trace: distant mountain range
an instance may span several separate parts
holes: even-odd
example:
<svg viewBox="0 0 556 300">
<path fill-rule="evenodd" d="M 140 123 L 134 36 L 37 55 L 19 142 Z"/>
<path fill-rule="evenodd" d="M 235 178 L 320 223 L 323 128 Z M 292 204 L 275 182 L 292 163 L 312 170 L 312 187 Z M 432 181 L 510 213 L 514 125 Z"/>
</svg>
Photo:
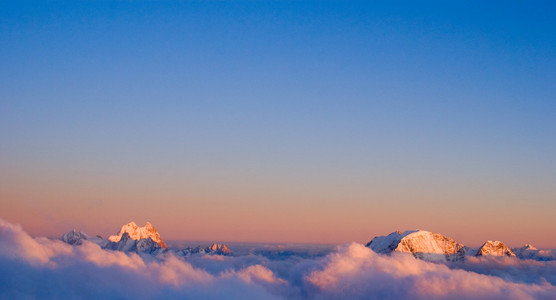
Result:
<svg viewBox="0 0 556 300">
<path fill-rule="evenodd" d="M 123 225 L 117 235 L 112 235 L 107 240 L 99 236 L 92 237 L 81 231 L 73 230 L 61 236 L 61 240 L 71 245 L 80 245 L 86 240 L 94 243 L 105 249 L 132 252 L 152 254 L 159 254 L 171 251 L 180 256 L 189 256 L 193 254 L 205 254 L 230 255 L 231 251 L 226 245 L 220 244 L 213 244 L 204 248 L 200 247 L 192 248 L 187 248 L 170 250 L 157 231 L 151 223 L 147 222 L 142 228 L 135 224 L 137 223 L 132 222 Z"/>
<path fill-rule="evenodd" d="M 520 248 L 511 249 L 499 241 L 486 241 L 480 248 L 471 248 L 441 234 L 422 230 L 412 230 L 403 232 L 397 231 L 385 236 L 374 237 L 366 246 L 379 254 L 408 253 L 419 259 L 435 262 L 451 262 L 456 263 L 465 261 L 467 257 L 497 256 L 516 257 L 522 259 L 529 259 L 543 261 L 556 260 L 556 255 L 550 250 L 540 250 L 528 244 Z M 73 230 L 63 235 L 60 239 L 65 242 L 72 245 L 80 245 L 86 240 L 94 243 L 105 249 L 129 252 L 143 253 L 156 255 L 170 251 L 177 255 L 184 257 L 197 254 L 231 255 L 231 250 L 224 244 L 215 244 L 205 247 L 189 247 L 177 249 L 169 249 L 154 226 L 148 222 L 142 228 L 132 222 L 122 226 L 117 235 L 112 235 L 107 240 L 97 235 L 92 237 L 81 231 Z"/>
<path fill-rule="evenodd" d="M 499 241 L 486 241 L 482 246 L 477 249 L 469 247 L 457 242 L 450 238 L 438 233 L 434 233 L 422 230 L 415 230 L 403 232 L 396 231 L 386 236 L 377 236 L 365 245 L 374 251 L 381 254 L 390 254 L 394 252 L 409 253 L 413 254 L 416 258 L 428 261 L 441 262 L 463 262 L 467 257 L 472 256 L 478 257 L 483 256 L 498 256 L 517 257 L 521 259 L 546 260 L 552 260 L 556 259 L 555 255 L 550 250 L 539 250 L 528 244 L 523 247 L 511 249 L 503 243 Z"/>
</svg>

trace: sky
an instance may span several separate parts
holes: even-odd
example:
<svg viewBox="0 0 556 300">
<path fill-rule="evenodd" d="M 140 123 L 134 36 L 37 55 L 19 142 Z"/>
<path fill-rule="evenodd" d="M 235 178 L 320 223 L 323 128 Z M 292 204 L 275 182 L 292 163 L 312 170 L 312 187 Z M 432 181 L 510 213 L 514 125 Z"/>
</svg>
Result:
<svg viewBox="0 0 556 300">
<path fill-rule="evenodd" d="M 556 22 L 553 2 L 414 1 L 175 1 L 8 1 L 0 3 L 0 218 L 19 224 L 31 235 L 58 236 L 75 227 L 91 234 L 114 235 L 125 222 L 151 222 L 166 240 L 325 243 L 365 242 L 396 230 L 422 229 L 442 233 L 468 245 L 478 246 L 486 240 L 501 240 L 514 247 L 528 242 L 538 247 L 556 248 Z"/>
</svg>

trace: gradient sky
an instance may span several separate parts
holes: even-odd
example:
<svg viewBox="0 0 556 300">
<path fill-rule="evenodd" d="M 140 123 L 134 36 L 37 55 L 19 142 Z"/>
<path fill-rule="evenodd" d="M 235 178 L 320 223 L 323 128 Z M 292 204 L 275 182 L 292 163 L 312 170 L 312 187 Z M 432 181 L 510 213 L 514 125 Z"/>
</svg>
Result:
<svg viewBox="0 0 556 300">
<path fill-rule="evenodd" d="M 284 1 L 214 2 L 59 1 L 15 2 L 0 2 L 0 217 L 19 224 L 33 235 L 57 236 L 76 226 L 91 234 L 114 234 L 123 223 L 151 221 L 165 239 L 316 243 L 364 242 L 395 230 L 420 229 L 443 233 L 467 244 L 478 245 L 488 239 L 499 239 L 513 246 L 531 242 L 538 247 L 556 247 L 556 23 L 554 2 L 505 1 L 371 2 Z"/>
</svg>

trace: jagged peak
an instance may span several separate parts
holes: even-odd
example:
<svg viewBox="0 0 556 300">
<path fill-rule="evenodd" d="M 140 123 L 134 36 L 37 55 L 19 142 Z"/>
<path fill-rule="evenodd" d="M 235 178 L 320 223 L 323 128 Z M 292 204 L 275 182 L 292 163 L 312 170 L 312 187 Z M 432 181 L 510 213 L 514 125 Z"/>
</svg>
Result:
<svg viewBox="0 0 556 300">
<path fill-rule="evenodd" d="M 495 240 L 496 241 L 488 240 L 477 250 L 476 256 L 484 256 L 488 255 L 495 256 L 516 256 L 510 248 L 506 246 L 503 242 Z"/>
<path fill-rule="evenodd" d="M 226 244 L 220 244 L 214 243 L 206 248 L 208 249 L 206 250 L 213 251 L 217 251 L 228 252 L 230 251 Z"/>
<path fill-rule="evenodd" d="M 115 243 L 119 242 L 124 234 L 128 234 L 129 238 L 138 241 L 142 239 L 151 238 L 152 240 L 163 248 L 167 248 L 167 246 L 163 240 L 161 239 L 160 235 L 155 228 L 150 222 L 146 222 L 145 226 L 141 227 L 137 226 L 135 222 L 132 221 L 127 224 L 123 225 L 117 235 L 113 235 L 108 238 L 111 241 Z"/>
<path fill-rule="evenodd" d="M 502 242 L 497 240 L 492 241 L 494 240 L 487 240 L 482 246 L 488 245 L 492 245 L 496 246 L 501 245 L 505 246 L 506 245 Z"/>
</svg>

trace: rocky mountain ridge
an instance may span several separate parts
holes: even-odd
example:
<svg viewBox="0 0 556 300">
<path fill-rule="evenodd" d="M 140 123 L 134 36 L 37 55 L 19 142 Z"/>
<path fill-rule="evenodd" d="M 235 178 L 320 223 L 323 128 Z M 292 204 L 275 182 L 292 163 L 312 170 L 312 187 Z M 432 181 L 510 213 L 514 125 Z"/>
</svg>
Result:
<svg viewBox="0 0 556 300">
<path fill-rule="evenodd" d="M 486 241 L 480 248 L 470 248 L 450 238 L 438 233 L 434 233 L 422 230 L 412 230 L 403 232 L 397 231 L 385 236 L 377 236 L 365 245 L 377 253 L 389 255 L 395 252 L 402 253 L 410 253 L 416 258 L 428 261 L 439 262 L 463 262 L 468 257 L 502 256 L 543 261 L 556 260 L 556 253 L 551 250 L 539 250 L 528 243 L 523 247 L 511 249 L 500 241 Z M 169 251 L 179 256 L 185 257 L 197 254 L 232 255 L 227 245 L 214 243 L 206 247 L 188 247 L 170 250 L 155 228 L 148 221 L 144 227 L 137 226 L 133 221 L 121 227 L 117 235 L 110 236 L 107 240 L 97 236 L 92 237 L 81 231 L 75 229 L 62 235 L 59 239 L 68 244 L 79 246 L 85 241 L 94 243 L 105 249 L 119 251 L 142 253 L 155 255 L 165 253 Z"/>
</svg>

